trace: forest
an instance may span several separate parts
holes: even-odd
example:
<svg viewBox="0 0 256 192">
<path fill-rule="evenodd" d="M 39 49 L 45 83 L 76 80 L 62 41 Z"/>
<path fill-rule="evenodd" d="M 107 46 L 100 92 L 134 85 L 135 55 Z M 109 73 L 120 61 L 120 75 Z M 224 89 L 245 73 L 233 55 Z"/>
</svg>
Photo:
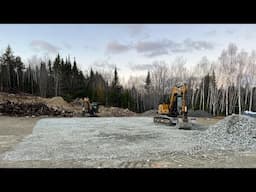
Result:
<svg viewBox="0 0 256 192">
<path fill-rule="evenodd" d="M 103 105 L 127 108 L 136 112 L 143 112 L 152 109 L 156 109 L 160 102 L 167 101 L 172 87 L 179 82 L 186 82 L 189 88 L 187 100 L 189 109 L 207 111 L 215 115 L 228 115 L 233 113 L 237 113 L 241 114 L 244 110 L 256 111 L 256 99 L 255 95 L 256 77 L 256 53 L 253 49 L 250 53 L 239 49 L 234 43 L 230 43 L 220 54 L 219 57 L 211 61 L 205 56 L 200 59 L 198 63 L 190 67 L 186 66 L 186 60 L 182 57 L 177 57 L 171 64 L 164 61 L 154 61 L 151 66 L 143 77 L 131 77 L 125 86 L 120 83 L 118 71 L 116 67 L 110 74 L 104 74 L 92 68 L 88 69 L 88 73 L 83 72 L 78 66 L 75 59 L 71 61 L 70 57 L 62 58 L 58 53 L 55 59 L 41 60 L 40 64 L 24 63 L 20 56 L 15 56 L 11 47 L 8 45 L 3 54 L 0 55 L 0 91 L 14 93 L 28 93 L 36 96 L 47 97 L 61 96 L 69 102 L 77 98 L 85 97 L 89 97 L 91 101 L 98 102 Z"/>
</svg>

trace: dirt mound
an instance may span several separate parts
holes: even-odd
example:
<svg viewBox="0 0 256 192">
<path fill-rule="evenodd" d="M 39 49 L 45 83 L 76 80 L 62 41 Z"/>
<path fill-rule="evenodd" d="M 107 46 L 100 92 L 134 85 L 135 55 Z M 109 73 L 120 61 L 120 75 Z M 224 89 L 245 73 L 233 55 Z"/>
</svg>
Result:
<svg viewBox="0 0 256 192">
<path fill-rule="evenodd" d="M 205 111 L 199 110 L 188 110 L 188 116 L 195 117 L 209 117 L 207 118 L 213 117 L 212 114 Z"/>
<path fill-rule="evenodd" d="M 153 116 L 157 114 L 157 110 L 151 109 L 153 110 L 149 110 L 144 112 L 139 115 L 143 116 Z"/>
<path fill-rule="evenodd" d="M 99 116 L 106 117 L 112 117 L 110 116 L 119 117 L 128 116 L 132 116 L 136 115 L 136 113 L 129 110 L 130 109 L 126 109 L 115 107 L 109 107 L 99 106 Z"/>
<path fill-rule="evenodd" d="M 75 109 L 61 97 L 54 97 L 50 99 L 48 98 L 44 98 L 36 96 L 27 95 L 23 94 L 12 94 L 0 92 L 0 107 L 1 111 L 0 113 L 7 115 L 16 115 L 20 116 L 35 115 L 35 116 L 44 115 L 56 116 L 58 115 L 67 116 L 71 116 L 74 114 L 78 114 L 78 110 Z"/>
<path fill-rule="evenodd" d="M 65 109 L 63 108 L 71 108 L 72 106 L 68 103 L 61 97 L 54 97 L 52 98 L 45 101 L 47 102 L 45 102 L 47 106 L 52 107 L 56 107 L 61 108 Z"/>
<path fill-rule="evenodd" d="M 44 111 L 42 112 L 35 112 L 38 114 L 47 114 L 47 110 L 50 111 L 55 111 L 54 114 L 57 113 L 58 115 L 60 111 L 61 114 L 67 114 L 65 113 L 71 114 L 72 112 L 73 116 L 81 116 L 82 114 L 82 103 L 83 103 L 81 98 L 76 99 L 71 103 L 66 102 L 62 97 L 44 98 L 35 96 L 15 94 L 1 93 L 0 94 L 0 104 L 3 109 L 3 106 L 8 106 L 8 111 L 3 111 L 5 115 L 6 114 L 14 115 L 15 114 L 21 115 L 22 114 L 27 114 L 26 111 L 27 110 L 31 111 L 29 108 L 30 107 L 34 109 L 32 111 Z M 124 109 L 116 107 L 106 107 L 100 106 L 99 111 L 99 116 L 108 117 L 112 117 L 133 116 L 137 114 L 127 109 Z M 44 107 L 40 107 L 44 105 L 46 105 L 49 109 L 49 110 Z M 28 112 L 28 114 L 32 114 L 32 112 Z M 53 114 L 49 111 L 49 115 Z"/>
<path fill-rule="evenodd" d="M 76 106 L 81 107 L 83 104 L 84 103 L 82 98 L 77 98 L 70 103 L 74 106 Z"/>
<path fill-rule="evenodd" d="M 44 115 L 49 116 L 60 116 L 69 117 L 73 116 L 72 112 L 70 111 L 65 111 L 56 109 L 49 107 L 43 103 L 16 103 L 8 101 L 4 103 L 1 103 L 0 108 L 0 113 L 4 115 L 17 116 L 40 116 Z"/>
<path fill-rule="evenodd" d="M 44 102 L 45 100 L 45 99 L 40 97 L 23 94 L 13 94 L 2 92 L 0 92 L 0 103 L 4 103 L 8 101 L 21 104 L 21 103 L 25 103 L 29 104 L 36 103 Z"/>
<path fill-rule="evenodd" d="M 206 149 L 210 149 L 233 150 L 256 150 L 256 119 L 248 116 L 240 115 L 231 115 L 221 120 L 216 124 L 210 127 L 204 132 L 199 133 L 196 138 L 198 139 L 201 146 Z"/>
</svg>

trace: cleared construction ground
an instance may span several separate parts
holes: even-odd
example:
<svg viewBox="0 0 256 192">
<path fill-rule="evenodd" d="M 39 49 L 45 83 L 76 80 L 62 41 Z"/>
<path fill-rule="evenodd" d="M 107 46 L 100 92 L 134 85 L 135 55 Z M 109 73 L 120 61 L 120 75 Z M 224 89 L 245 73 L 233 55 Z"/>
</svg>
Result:
<svg viewBox="0 0 256 192">
<path fill-rule="evenodd" d="M 254 133 L 255 125 L 255 119 L 247 116 L 229 116 L 224 119 L 216 118 L 197 118 L 197 125 L 191 130 L 180 130 L 164 125 L 157 125 L 153 123 L 152 117 L 111 117 L 89 118 L 47 118 L 38 120 L 34 118 L 20 118 L 19 126 L 23 127 L 23 131 L 13 126 L 13 121 L 17 117 L 0 117 L 3 124 L 0 125 L 1 132 L 0 155 L 0 167 L 61 167 L 110 168 L 147 168 L 182 167 L 201 168 L 208 167 L 256 167 L 256 141 Z"/>
</svg>

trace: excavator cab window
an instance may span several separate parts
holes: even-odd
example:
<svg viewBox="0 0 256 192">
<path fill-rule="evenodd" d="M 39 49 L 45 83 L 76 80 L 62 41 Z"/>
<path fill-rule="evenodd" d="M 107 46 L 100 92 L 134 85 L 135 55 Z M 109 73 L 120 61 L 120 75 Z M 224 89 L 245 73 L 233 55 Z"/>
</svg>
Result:
<svg viewBox="0 0 256 192">
<path fill-rule="evenodd" d="M 170 101 L 169 95 L 164 95 L 164 100 L 163 98 L 164 102 L 163 100 L 164 103 L 169 103 Z"/>
</svg>

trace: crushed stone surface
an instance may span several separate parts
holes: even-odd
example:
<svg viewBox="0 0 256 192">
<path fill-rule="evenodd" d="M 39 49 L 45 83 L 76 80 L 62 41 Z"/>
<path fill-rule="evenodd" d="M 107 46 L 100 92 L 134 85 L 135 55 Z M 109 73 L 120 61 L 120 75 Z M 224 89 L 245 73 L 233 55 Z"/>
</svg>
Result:
<svg viewBox="0 0 256 192">
<path fill-rule="evenodd" d="M 156 125 L 153 123 L 152 118 L 146 117 L 121 117 L 110 118 L 104 117 L 106 118 L 55 118 L 41 119 L 34 128 L 32 134 L 28 136 L 11 151 L 6 152 L 1 156 L 2 160 L 69 160 L 88 159 L 92 160 L 109 159 L 121 159 L 144 160 L 150 158 L 160 158 L 161 154 L 170 152 L 171 151 L 186 151 L 195 146 L 189 140 L 191 133 L 184 130 L 176 130 L 168 126 Z"/>
<path fill-rule="evenodd" d="M 37 161 L 41 160 L 64 161 L 74 161 L 78 162 L 83 161 L 92 162 L 110 161 L 116 163 L 133 161 L 146 162 L 153 160 L 158 160 L 172 158 L 173 161 L 177 157 L 184 157 L 184 162 L 189 160 L 193 161 L 192 157 L 196 155 L 202 159 L 210 159 L 214 157 L 203 155 L 210 151 L 217 156 L 221 157 L 221 151 L 231 152 L 247 151 L 256 152 L 256 119 L 248 116 L 231 115 L 221 120 L 216 124 L 211 126 L 205 130 L 201 130 L 194 129 L 189 131 L 176 129 L 172 127 L 154 124 L 151 117 L 123 117 L 81 118 L 48 118 L 39 120 L 33 130 L 32 134 L 26 137 L 11 150 L 0 155 L 0 160 L 13 161 Z"/>
</svg>

